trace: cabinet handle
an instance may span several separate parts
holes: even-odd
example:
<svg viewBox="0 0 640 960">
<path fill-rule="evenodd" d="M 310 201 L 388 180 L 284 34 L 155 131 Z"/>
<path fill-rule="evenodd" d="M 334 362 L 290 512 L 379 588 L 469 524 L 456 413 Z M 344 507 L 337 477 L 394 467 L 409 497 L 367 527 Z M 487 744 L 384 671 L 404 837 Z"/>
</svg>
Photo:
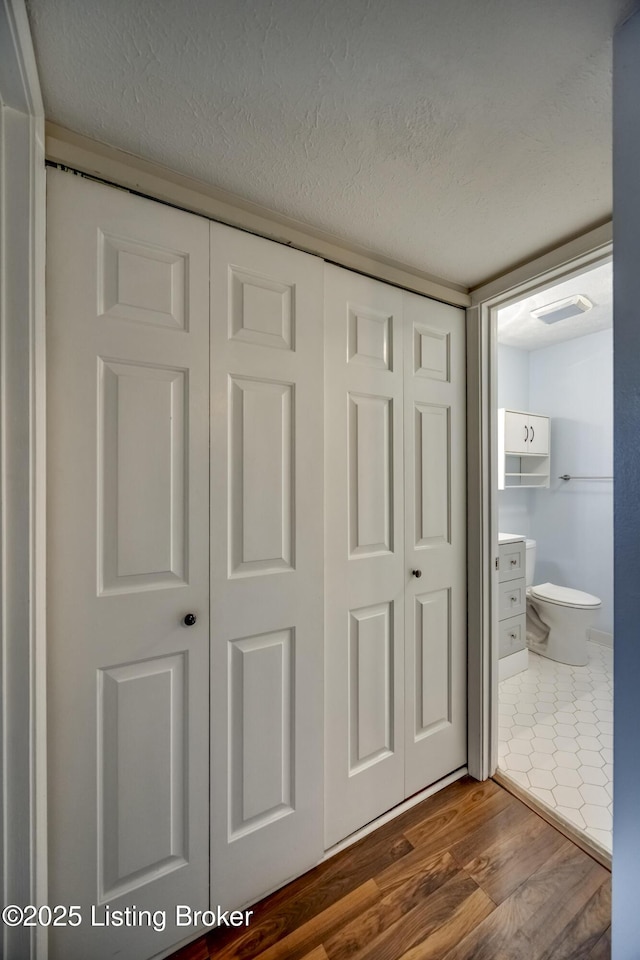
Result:
<svg viewBox="0 0 640 960">
<path fill-rule="evenodd" d="M 510 599 L 511 602 L 516 602 L 518 601 L 518 597 L 516 596 L 511 596 Z"/>
<path fill-rule="evenodd" d="M 513 566 L 517 565 L 517 558 L 514 558 L 510 560 L 511 566 Z"/>
<path fill-rule="evenodd" d="M 534 438 L 534 429 L 532 425 L 531 428 L 531 438 L 530 442 L 533 442 Z"/>
<path fill-rule="evenodd" d="M 517 636 L 516 633 L 510 633 L 510 639 L 515 640 Z"/>
<path fill-rule="evenodd" d="M 525 443 L 528 442 L 528 431 L 529 429 L 527 425 L 525 425 Z"/>
<path fill-rule="evenodd" d="M 195 624 L 197 619 L 193 613 L 187 613 L 184 618 L 183 622 L 185 626 L 191 626 Z"/>
<path fill-rule="evenodd" d="M 422 575 L 422 571 L 419 569 L 415 569 L 411 571 L 414 577 L 419 579 Z"/>
</svg>

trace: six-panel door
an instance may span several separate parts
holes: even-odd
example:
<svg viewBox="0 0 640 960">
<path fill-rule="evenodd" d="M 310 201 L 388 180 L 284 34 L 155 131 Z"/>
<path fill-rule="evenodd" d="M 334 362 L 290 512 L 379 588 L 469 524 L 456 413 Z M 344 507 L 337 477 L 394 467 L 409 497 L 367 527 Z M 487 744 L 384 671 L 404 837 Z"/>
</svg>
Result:
<svg viewBox="0 0 640 960">
<path fill-rule="evenodd" d="M 467 633 L 466 600 L 465 316 L 463 310 L 404 291 L 403 296 L 404 344 L 405 567 L 406 571 L 405 656 L 405 796 L 409 796 L 467 763 L 466 708 Z"/>
<path fill-rule="evenodd" d="M 325 276 L 325 482 L 326 496 L 325 597 L 326 639 L 325 846 L 330 846 L 400 802 L 404 796 L 404 538 L 402 293 L 397 289 L 328 265 Z"/>
<path fill-rule="evenodd" d="M 211 901 L 237 907 L 260 896 L 314 865 L 322 855 L 323 718 L 323 516 L 322 303 L 323 261 L 298 251 L 218 224 L 211 224 L 211 711 Z"/>
<path fill-rule="evenodd" d="M 208 364 L 209 298 L 208 221 L 66 173 L 48 171 L 48 589 L 49 903 L 82 906 L 83 925 L 50 927 L 50 958 L 74 960 L 115 956 L 141 960 L 185 938 L 173 921 L 175 903 L 208 906 L 209 535 Z M 92 904 L 98 925 L 109 911 L 130 908 L 168 911 L 167 928 L 160 932 L 145 924 L 124 928 L 91 925 Z M 191 627 L 183 622 L 188 613 L 197 618 Z"/>
</svg>

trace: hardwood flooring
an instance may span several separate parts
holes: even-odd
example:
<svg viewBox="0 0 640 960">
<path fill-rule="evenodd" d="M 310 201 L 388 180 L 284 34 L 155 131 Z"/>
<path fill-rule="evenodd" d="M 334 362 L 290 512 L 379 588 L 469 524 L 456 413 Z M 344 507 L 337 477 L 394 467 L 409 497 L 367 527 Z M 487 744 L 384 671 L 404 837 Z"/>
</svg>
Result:
<svg viewBox="0 0 640 960">
<path fill-rule="evenodd" d="M 492 780 L 479 783 L 466 777 L 430 798 L 257 904 L 249 929 L 215 930 L 175 954 L 170 960 L 413 960 L 607 960 L 610 956 L 610 873 Z"/>
</svg>

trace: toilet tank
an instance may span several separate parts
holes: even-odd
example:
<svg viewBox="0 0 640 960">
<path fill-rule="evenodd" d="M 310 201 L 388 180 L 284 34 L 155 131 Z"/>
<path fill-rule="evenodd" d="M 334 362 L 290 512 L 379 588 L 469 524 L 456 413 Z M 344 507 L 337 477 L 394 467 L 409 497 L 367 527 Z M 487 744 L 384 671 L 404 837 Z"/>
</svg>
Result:
<svg viewBox="0 0 640 960">
<path fill-rule="evenodd" d="M 533 539 L 525 539 L 525 582 L 527 587 L 533 585 L 534 579 L 536 556 L 536 541 Z"/>
</svg>

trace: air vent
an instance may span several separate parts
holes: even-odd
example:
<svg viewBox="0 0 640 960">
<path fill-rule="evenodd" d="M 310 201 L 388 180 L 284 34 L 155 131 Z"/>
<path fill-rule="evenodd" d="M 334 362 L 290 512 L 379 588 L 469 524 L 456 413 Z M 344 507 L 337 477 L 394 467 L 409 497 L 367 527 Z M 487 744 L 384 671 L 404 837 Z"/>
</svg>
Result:
<svg viewBox="0 0 640 960">
<path fill-rule="evenodd" d="M 577 295 L 543 306 L 531 311 L 531 316 L 547 324 L 552 324 L 562 320 L 577 316 L 588 311 L 593 307 L 593 303 L 586 297 L 582 295 Z"/>
</svg>

